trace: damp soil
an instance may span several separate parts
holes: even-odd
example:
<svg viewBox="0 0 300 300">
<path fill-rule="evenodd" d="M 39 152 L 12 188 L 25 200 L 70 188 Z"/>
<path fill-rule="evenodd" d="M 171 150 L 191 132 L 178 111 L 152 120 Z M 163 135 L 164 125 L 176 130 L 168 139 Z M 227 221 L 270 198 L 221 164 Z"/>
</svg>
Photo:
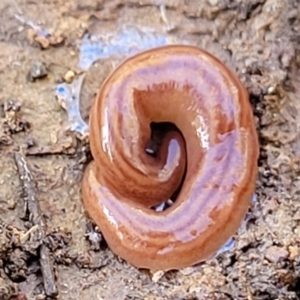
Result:
<svg viewBox="0 0 300 300">
<path fill-rule="evenodd" d="M 0 257 L 0 299 L 58 299 L 62 300 L 77 299 L 243 299 L 247 300 L 280 299 L 300 299 L 300 79 L 300 2 L 296 0 L 252 0 L 246 1 L 212 0 L 203 1 L 157 0 L 38 1 L 0 0 L 0 7 Z M 116 256 L 108 249 L 99 231 L 85 214 L 81 201 L 80 184 L 83 171 L 89 158 L 88 143 L 69 130 L 67 115 L 55 97 L 55 86 L 64 80 L 69 81 L 79 72 L 78 61 L 80 54 L 78 44 L 84 35 L 116 34 L 125 25 L 153 31 L 177 41 L 184 41 L 207 49 L 236 71 L 249 92 L 260 142 L 259 174 L 253 204 L 242 227 L 235 237 L 235 242 L 229 250 L 197 266 L 177 271 L 152 274 L 145 270 L 138 270 Z M 119 58 L 108 58 L 94 63 L 87 71 L 81 94 L 81 113 L 86 121 L 94 96 L 104 79 L 114 67 Z M 36 200 L 41 207 L 33 206 Z M 42 28 L 48 30 L 46 35 Z"/>
</svg>

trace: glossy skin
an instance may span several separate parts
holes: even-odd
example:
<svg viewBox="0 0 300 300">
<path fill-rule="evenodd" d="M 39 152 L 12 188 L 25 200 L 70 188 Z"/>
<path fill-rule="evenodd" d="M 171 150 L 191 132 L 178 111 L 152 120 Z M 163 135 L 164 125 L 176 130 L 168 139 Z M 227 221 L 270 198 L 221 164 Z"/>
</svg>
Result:
<svg viewBox="0 0 300 300">
<path fill-rule="evenodd" d="M 254 189 L 257 172 L 258 142 L 251 109 L 246 91 L 235 74 L 209 53 L 195 47 L 179 45 L 157 48 L 141 53 L 126 60 L 107 78 L 97 96 L 91 112 L 90 121 L 90 144 L 94 160 L 86 169 L 83 181 L 83 200 L 86 210 L 99 227 L 112 251 L 136 267 L 157 270 L 177 269 L 193 265 L 210 257 L 236 232 L 248 209 Z M 182 134 L 177 131 L 171 130 L 164 134 L 156 158 L 149 155 L 145 151 L 151 135 L 150 122 L 169 122 L 175 124 Z M 183 184 L 174 204 L 161 213 L 149 208 L 170 198 L 179 186 L 185 173 Z"/>
</svg>

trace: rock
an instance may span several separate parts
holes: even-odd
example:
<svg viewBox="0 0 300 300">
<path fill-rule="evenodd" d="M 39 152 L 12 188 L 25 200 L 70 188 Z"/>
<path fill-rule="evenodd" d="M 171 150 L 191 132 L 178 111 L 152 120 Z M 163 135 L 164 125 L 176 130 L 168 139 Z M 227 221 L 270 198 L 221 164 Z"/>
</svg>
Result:
<svg viewBox="0 0 300 300">
<path fill-rule="evenodd" d="M 40 45 L 42 49 L 46 49 L 48 48 L 50 44 L 49 40 L 45 37 L 41 36 L 37 36 L 36 38 L 35 36 L 35 41 L 37 41 Z"/>
<path fill-rule="evenodd" d="M 285 249 L 281 247 L 275 246 L 271 246 L 271 247 L 267 249 L 266 253 L 265 258 L 271 262 L 275 263 L 275 264 L 279 262 L 279 261 L 284 259 L 288 257 L 289 256 L 289 252 Z"/>
<path fill-rule="evenodd" d="M 40 61 L 35 61 L 37 62 L 34 62 L 27 76 L 28 80 L 32 82 L 36 80 L 47 76 L 48 74 L 48 72 L 47 67 L 45 63 Z"/>
<path fill-rule="evenodd" d="M 295 259 L 299 254 L 299 248 L 296 246 L 289 246 L 288 248 L 289 252 L 289 256 L 291 260 L 295 260 Z"/>
<path fill-rule="evenodd" d="M 67 83 L 71 83 L 73 80 L 75 76 L 75 73 L 71 70 L 70 70 L 66 72 L 63 78 L 64 78 L 64 79 Z"/>
</svg>

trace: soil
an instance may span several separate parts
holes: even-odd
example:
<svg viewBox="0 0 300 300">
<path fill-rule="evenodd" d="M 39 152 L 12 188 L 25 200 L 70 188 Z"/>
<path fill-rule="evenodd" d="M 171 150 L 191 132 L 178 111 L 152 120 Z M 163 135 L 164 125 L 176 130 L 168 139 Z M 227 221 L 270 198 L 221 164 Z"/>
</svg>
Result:
<svg viewBox="0 0 300 300">
<path fill-rule="evenodd" d="M 300 299 L 300 113 L 300 0 L 257 0 L 241 1 L 219 0 L 142 0 L 92 0 L 42 1 L 0 0 L 0 162 L 1 166 L 0 185 L 0 299 L 58 299 L 62 300 L 75 299 L 240 299 L 254 300 L 271 299 Z M 55 97 L 55 89 L 60 82 L 72 80 L 83 69 L 78 66 L 81 40 L 110 35 L 106 45 L 109 55 L 87 68 L 81 95 L 80 107 L 83 118 L 87 120 L 93 97 L 104 79 L 120 60 L 129 55 L 128 45 L 133 39 L 118 39 L 123 43 L 121 48 L 113 48 L 116 42 L 113 38 L 129 30 L 128 25 L 142 31 L 134 38 L 139 37 L 136 47 L 148 48 L 146 41 L 167 43 L 172 41 L 189 43 L 206 49 L 218 57 L 237 72 L 249 92 L 260 141 L 259 175 L 253 204 L 230 249 L 203 263 L 183 270 L 152 274 L 145 270 L 138 270 L 114 255 L 106 245 L 99 231 L 85 215 L 81 200 L 80 185 L 82 173 L 90 157 L 87 140 L 70 131 L 70 120 L 60 102 Z M 41 208 L 32 205 L 37 200 Z"/>
</svg>

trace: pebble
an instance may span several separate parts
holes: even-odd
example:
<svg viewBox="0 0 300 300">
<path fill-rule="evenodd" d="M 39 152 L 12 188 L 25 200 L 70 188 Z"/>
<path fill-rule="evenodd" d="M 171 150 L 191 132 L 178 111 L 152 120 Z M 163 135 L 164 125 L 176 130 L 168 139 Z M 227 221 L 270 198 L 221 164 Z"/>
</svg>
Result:
<svg viewBox="0 0 300 300">
<path fill-rule="evenodd" d="M 154 283 L 156 283 L 164 276 L 165 272 L 161 270 L 157 271 L 156 270 L 153 274 L 152 272 L 152 276 L 151 278 Z"/>
<path fill-rule="evenodd" d="M 299 248 L 296 246 L 289 246 L 288 248 L 289 252 L 289 256 L 291 260 L 295 260 L 295 259 L 299 254 Z"/>
<path fill-rule="evenodd" d="M 271 247 L 267 249 L 266 254 L 265 256 L 267 260 L 276 264 L 277 263 L 281 260 L 282 260 L 288 257 L 289 256 L 289 252 L 285 249 L 277 246 L 271 246 Z"/>
<path fill-rule="evenodd" d="M 50 45 L 50 44 L 49 40 L 45 37 L 41 36 L 37 36 L 36 38 L 35 36 L 35 41 L 37 41 L 40 45 L 42 48 L 43 49 L 47 49 Z"/>
<path fill-rule="evenodd" d="M 211 6 L 215 6 L 218 5 L 219 0 L 210 0 L 208 1 Z"/>
<path fill-rule="evenodd" d="M 75 73 L 71 70 L 70 70 L 66 72 L 63 78 L 64 78 L 64 79 L 67 83 L 71 83 L 73 80 L 75 76 Z"/>
<path fill-rule="evenodd" d="M 48 71 L 46 66 L 44 62 L 38 61 L 37 61 L 33 63 L 30 70 L 28 74 L 28 80 L 32 82 L 36 80 L 47 76 L 48 75 Z"/>
</svg>

